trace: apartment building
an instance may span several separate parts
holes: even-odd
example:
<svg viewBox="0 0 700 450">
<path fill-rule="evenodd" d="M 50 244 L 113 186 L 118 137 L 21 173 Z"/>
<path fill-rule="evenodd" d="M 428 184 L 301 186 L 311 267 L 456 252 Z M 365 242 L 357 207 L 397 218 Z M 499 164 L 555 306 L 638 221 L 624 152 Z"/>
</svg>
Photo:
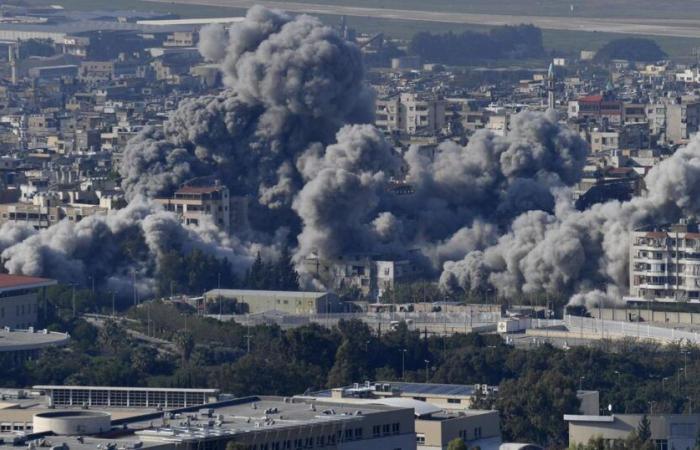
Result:
<svg viewBox="0 0 700 450">
<path fill-rule="evenodd" d="M 446 125 L 447 107 L 448 101 L 433 96 L 421 95 L 414 93 L 403 93 L 397 96 L 382 100 L 377 100 L 376 105 L 375 125 L 381 130 L 389 132 L 400 132 L 408 134 L 434 134 L 440 132 Z"/>
<path fill-rule="evenodd" d="M 700 300 L 700 234 L 696 223 L 680 223 L 668 227 L 644 229 L 633 232 L 630 247 L 630 284 L 629 294 L 631 298 L 638 299 L 678 301 Z"/>
<path fill-rule="evenodd" d="M 334 289 L 345 290 L 352 289 L 356 290 L 364 296 L 375 299 L 379 298 L 398 283 L 406 282 L 416 279 L 421 273 L 419 268 L 411 260 L 377 255 L 346 255 L 332 261 L 321 258 L 317 254 L 312 254 L 303 261 L 305 271 L 313 275 Z"/>
<path fill-rule="evenodd" d="M 31 203 L 24 203 L 20 202 L 16 203 L 0 204 L 0 225 L 9 222 L 26 224 L 33 227 L 38 230 L 47 228 L 65 219 L 74 222 L 78 222 L 88 216 L 96 214 L 106 214 L 107 208 L 96 205 L 78 205 L 64 204 L 56 200 L 47 198 L 47 196 L 38 196 L 33 199 Z"/>
<path fill-rule="evenodd" d="M 231 197 L 228 188 L 219 184 L 201 186 L 186 185 L 177 190 L 171 198 L 160 198 L 155 200 L 167 210 L 178 214 L 184 224 L 191 225 L 198 225 L 207 216 L 223 231 L 230 233 L 233 228 L 240 229 L 247 226 L 247 200 L 242 197 Z"/>
<path fill-rule="evenodd" d="M 649 122 L 652 134 L 662 136 L 662 142 L 672 145 L 685 144 L 700 128 L 700 100 L 693 98 L 679 98 L 664 98 L 656 102 L 647 105 L 647 118 Z"/>
</svg>

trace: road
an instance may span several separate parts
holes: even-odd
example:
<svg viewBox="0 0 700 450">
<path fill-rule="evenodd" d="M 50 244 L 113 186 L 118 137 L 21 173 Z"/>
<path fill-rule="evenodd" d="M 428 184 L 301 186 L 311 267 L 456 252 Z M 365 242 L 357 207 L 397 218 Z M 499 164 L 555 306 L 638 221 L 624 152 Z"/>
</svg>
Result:
<svg viewBox="0 0 700 450">
<path fill-rule="evenodd" d="M 125 327 L 125 332 L 130 336 L 135 339 L 152 345 L 160 352 L 172 354 L 178 354 L 179 352 L 176 345 L 169 341 L 150 336 L 138 331 Z M 84 314 L 83 317 L 88 323 L 98 328 L 102 328 L 108 320 L 114 320 L 112 317 L 104 315 L 92 314 Z M 119 317 L 117 320 L 124 320 L 132 322 L 137 322 L 133 320 Z"/>
<path fill-rule="evenodd" d="M 248 8 L 257 4 L 272 8 L 276 8 L 295 13 L 338 15 L 379 19 L 387 19 L 495 26 L 527 23 L 535 25 L 543 29 L 554 30 L 632 34 L 673 37 L 700 38 L 700 20 L 682 19 L 612 18 L 563 17 L 516 15 L 480 14 L 449 12 L 423 11 L 416 10 L 362 7 L 293 2 L 245 0 L 145 0 L 150 2 L 170 4 L 174 3 L 194 5 L 239 8 Z"/>
</svg>

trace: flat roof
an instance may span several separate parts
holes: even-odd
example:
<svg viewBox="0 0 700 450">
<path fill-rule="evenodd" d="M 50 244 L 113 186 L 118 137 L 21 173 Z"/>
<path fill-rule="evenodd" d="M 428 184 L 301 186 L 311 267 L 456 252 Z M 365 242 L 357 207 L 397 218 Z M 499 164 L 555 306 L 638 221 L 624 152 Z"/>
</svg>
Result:
<svg viewBox="0 0 700 450">
<path fill-rule="evenodd" d="M 0 330 L 0 352 L 22 351 L 35 350 L 55 346 L 66 345 L 70 339 L 70 335 L 66 333 L 53 332 L 49 332 L 45 330 L 36 331 L 32 330 L 16 330 L 5 328 Z"/>
<path fill-rule="evenodd" d="M 175 425 L 177 418 L 161 425 L 157 423 L 152 427 L 152 419 L 142 423 L 147 429 L 136 431 L 136 435 L 150 441 L 159 440 L 170 442 L 181 442 L 254 432 L 262 432 L 302 426 L 329 425 L 335 423 L 344 423 L 363 420 L 365 416 L 399 410 L 410 411 L 410 408 L 399 408 L 374 404 L 349 404 L 292 399 L 286 399 L 279 397 L 254 397 L 247 401 L 239 404 L 217 407 L 203 404 L 202 408 L 210 408 L 214 410 L 214 414 L 222 417 L 221 426 L 209 427 L 205 424 L 211 419 L 207 418 L 191 421 L 189 426 Z M 133 422 L 129 424 L 137 429 L 140 422 Z"/>
<path fill-rule="evenodd" d="M 60 389 L 77 390 L 101 390 L 124 391 L 139 391 L 162 392 L 177 392 L 200 393 L 205 393 L 216 394 L 220 392 L 218 389 L 207 389 L 185 388 L 168 388 L 146 387 L 131 387 L 109 386 L 87 386 L 65 385 L 35 385 L 32 389 L 41 390 L 56 390 Z"/>
<path fill-rule="evenodd" d="M 219 295 L 223 296 L 230 295 L 253 296 L 276 297 L 299 298 L 318 298 L 327 295 L 327 292 L 297 291 L 284 291 L 262 290 L 250 290 L 228 289 L 213 289 L 205 293 L 206 296 L 214 296 Z"/>
<path fill-rule="evenodd" d="M 614 416 L 596 415 L 564 415 L 564 420 L 570 422 L 601 422 L 610 423 L 614 422 Z"/>
<path fill-rule="evenodd" d="M 411 394 L 415 394 L 435 396 L 470 396 L 474 395 L 475 391 L 474 387 L 470 385 L 444 384 L 426 383 L 391 382 L 376 381 L 374 385 L 389 384 L 393 388 L 399 389 L 402 393 Z"/>
<path fill-rule="evenodd" d="M 370 401 L 374 404 L 379 404 L 393 407 L 404 408 L 413 408 L 415 416 L 419 417 L 431 415 L 442 411 L 442 409 L 430 403 L 410 398 L 400 397 L 389 397 L 391 398 L 374 399 Z"/>
<path fill-rule="evenodd" d="M 0 274 L 0 292 L 7 292 L 22 289 L 28 289 L 44 287 L 55 285 L 57 284 L 57 280 L 43 278 L 26 276 L 22 275 Z"/>
<path fill-rule="evenodd" d="M 138 20 L 135 22 L 139 25 L 166 26 L 177 25 L 196 25 L 219 24 L 228 24 L 241 22 L 245 20 L 245 17 L 215 17 L 213 18 L 205 18 L 183 19 L 160 19 Z"/>
</svg>

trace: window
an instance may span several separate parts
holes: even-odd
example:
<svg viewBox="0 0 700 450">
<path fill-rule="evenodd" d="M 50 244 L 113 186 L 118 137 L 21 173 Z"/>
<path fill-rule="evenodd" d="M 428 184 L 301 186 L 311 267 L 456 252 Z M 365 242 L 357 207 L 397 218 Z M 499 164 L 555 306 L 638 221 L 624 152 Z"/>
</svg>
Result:
<svg viewBox="0 0 700 450">
<path fill-rule="evenodd" d="M 481 427 L 475 427 L 474 430 L 474 438 L 476 439 L 480 439 L 482 434 L 482 430 Z"/>
<path fill-rule="evenodd" d="M 451 398 L 447 399 L 447 402 L 451 404 L 459 404 L 461 403 L 461 399 L 458 399 Z"/>
<path fill-rule="evenodd" d="M 393 423 L 392 426 L 392 433 L 395 434 L 399 434 L 400 432 L 400 423 Z"/>
<path fill-rule="evenodd" d="M 354 436 L 356 440 L 361 439 L 362 439 L 363 431 L 363 429 L 361 428 L 356 428 L 354 431 Z"/>
<path fill-rule="evenodd" d="M 416 436 L 416 441 L 418 445 L 424 445 L 425 443 L 425 434 L 419 433 L 417 433 Z"/>
<path fill-rule="evenodd" d="M 382 432 L 385 436 L 386 435 L 390 434 L 390 425 L 388 424 L 384 424 L 382 427 Z"/>
<path fill-rule="evenodd" d="M 380 427 L 379 425 L 375 425 L 374 427 L 373 425 L 373 437 L 379 437 L 380 435 Z"/>
</svg>

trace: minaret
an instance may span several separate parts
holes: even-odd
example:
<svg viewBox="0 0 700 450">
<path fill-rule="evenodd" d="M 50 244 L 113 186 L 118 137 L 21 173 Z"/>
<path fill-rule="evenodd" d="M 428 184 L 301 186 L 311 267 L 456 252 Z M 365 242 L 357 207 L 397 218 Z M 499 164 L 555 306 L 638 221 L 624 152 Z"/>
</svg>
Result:
<svg viewBox="0 0 700 450">
<path fill-rule="evenodd" d="M 548 103 L 547 105 L 548 109 L 555 109 L 555 88 L 556 88 L 555 84 L 556 80 L 555 81 L 554 67 L 553 63 L 550 63 L 548 71 L 547 80 L 546 84 L 548 97 Z"/>
</svg>

